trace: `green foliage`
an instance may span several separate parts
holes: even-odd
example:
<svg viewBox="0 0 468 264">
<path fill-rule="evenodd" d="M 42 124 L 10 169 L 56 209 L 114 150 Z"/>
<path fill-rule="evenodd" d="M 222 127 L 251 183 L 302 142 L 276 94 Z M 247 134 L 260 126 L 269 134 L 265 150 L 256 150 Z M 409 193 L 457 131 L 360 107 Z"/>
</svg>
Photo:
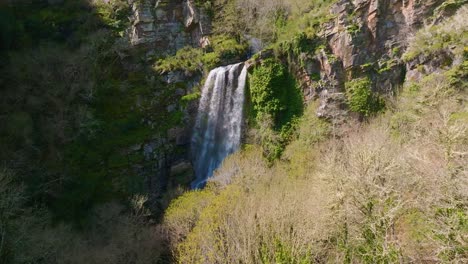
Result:
<svg viewBox="0 0 468 264">
<path fill-rule="evenodd" d="M 275 60 L 270 59 L 262 62 L 263 64 L 255 68 L 249 78 L 251 107 L 251 116 L 254 122 L 258 125 L 260 134 L 260 141 L 264 150 L 264 154 L 268 160 L 272 161 L 280 156 L 285 146 L 289 140 L 294 130 L 295 119 L 301 115 L 303 111 L 303 102 L 301 92 L 293 77 L 289 74 L 286 68 Z"/>
<path fill-rule="evenodd" d="M 464 90 L 468 89 L 468 57 L 466 53 L 465 55 L 465 60 L 461 64 L 454 67 L 445 73 L 448 78 L 449 84 L 455 87 L 456 87 L 460 90 Z"/>
<path fill-rule="evenodd" d="M 418 262 L 465 263 L 468 258 L 466 253 L 467 219 L 466 145 L 468 141 L 466 115 L 466 64 L 457 59 L 457 65 L 451 69 L 443 69 L 423 78 L 417 83 L 407 83 L 400 97 L 396 99 L 390 111 L 359 124 L 345 124 L 338 128 L 315 116 L 316 105 L 312 104 L 301 118 L 283 123 L 278 117 L 291 100 L 282 100 L 282 93 L 275 88 L 289 89 L 288 82 L 283 82 L 279 61 L 269 60 L 253 69 L 250 76 L 250 89 L 252 133 L 259 137 L 260 151 L 246 156 L 246 149 L 258 147 L 253 145 L 229 157 L 215 175 L 213 181 L 221 183 L 217 190 L 217 195 L 198 217 L 192 230 L 176 247 L 178 263 L 377 263 Z M 346 83 L 346 93 L 350 108 L 363 116 L 368 117 L 382 110 L 385 105 L 382 98 L 372 92 L 370 78 L 359 78 Z M 390 60 L 362 65 L 382 74 L 394 66 L 395 61 Z M 259 152 L 267 156 L 283 156 L 273 162 L 258 161 Z M 299 41 L 288 47 L 288 52 L 302 53 Z M 282 151 L 283 138 L 287 138 L 288 146 Z M 287 132 L 289 124 L 294 133 Z M 462 43 L 452 49 L 458 51 Z"/>
<path fill-rule="evenodd" d="M 358 34 L 360 30 L 360 26 L 356 24 L 352 23 L 354 24 L 351 24 L 346 27 L 346 31 L 353 36 L 357 35 L 357 32 Z"/>
<path fill-rule="evenodd" d="M 102 20 L 105 25 L 111 28 L 119 33 L 119 35 L 123 37 L 124 32 L 129 25 L 128 21 L 128 17 L 130 14 L 130 6 L 127 1 L 123 0 L 115 0 L 111 1 L 95 1 L 94 7 L 97 13 Z"/>
<path fill-rule="evenodd" d="M 292 253 L 292 247 L 286 245 L 277 237 L 274 244 L 273 255 L 265 244 L 263 244 L 260 250 L 261 252 L 260 256 L 262 264 L 305 264 L 312 263 L 312 258 L 308 255 L 297 257 Z M 271 254 L 272 255 L 272 259 L 270 259 Z"/>
<path fill-rule="evenodd" d="M 188 94 L 182 97 L 181 100 L 185 102 L 188 102 L 196 100 L 201 96 L 200 92 L 196 92 L 194 93 Z"/>
<path fill-rule="evenodd" d="M 302 95 L 296 82 L 283 65 L 273 59 L 269 59 L 262 62 L 261 66 L 255 68 L 249 78 L 250 92 L 250 97 L 252 102 L 253 118 L 259 118 L 263 115 L 270 115 L 273 119 L 275 129 L 279 130 L 295 117 L 302 115 L 303 107 Z"/>
<path fill-rule="evenodd" d="M 109 4 L 102 1 L 94 1 L 98 5 L 94 6 L 90 1 L 76 0 L 66 0 L 59 4 L 45 4 L 40 1 L 33 1 L 32 3 L 17 1 L 13 5 L 3 4 L 0 7 L 2 33 L 8 33 L 7 37 L 2 39 L 2 47 L 9 49 L 30 48 L 35 46 L 40 42 L 44 40 L 51 40 L 62 43 L 75 48 L 87 41 L 87 36 L 98 28 L 107 27 L 121 34 L 129 24 L 127 17 L 130 10 L 127 2 L 122 0 L 109 1 Z"/>
<path fill-rule="evenodd" d="M 310 38 L 316 35 L 317 30 L 324 22 L 328 21 L 332 18 L 329 12 L 330 6 L 337 1 L 317 0 L 312 1 L 302 0 L 297 1 L 286 1 L 286 5 L 291 12 L 289 14 L 285 23 L 277 27 L 275 34 L 275 43 L 281 43 L 289 41 L 299 34 L 305 33 Z"/>
<path fill-rule="evenodd" d="M 275 53 L 281 56 L 288 56 L 288 62 L 293 65 L 295 64 L 294 60 L 299 59 L 300 66 L 304 66 L 304 64 L 302 53 L 310 54 L 314 54 L 316 50 L 323 46 L 322 41 L 313 33 L 300 32 L 296 34 L 290 39 L 279 43 L 275 48 Z"/>
<path fill-rule="evenodd" d="M 164 72 L 168 72 L 178 70 L 185 70 L 190 72 L 194 72 L 198 70 L 202 69 L 203 61 L 203 50 L 190 47 L 185 47 L 177 51 L 176 55 L 168 57 L 164 59 L 159 60 L 155 68 L 157 71 Z"/>
<path fill-rule="evenodd" d="M 164 224 L 171 234 L 172 243 L 176 244 L 184 239 L 194 227 L 205 207 L 209 206 L 215 197 L 215 193 L 208 187 L 202 190 L 196 190 L 187 192 L 173 201 L 165 212 L 164 220 Z"/>
<path fill-rule="evenodd" d="M 194 72 L 205 70 L 209 70 L 217 66 L 222 62 L 231 61 L 234 59 L 242 58 L 246 53 L 248 46 L 244 43 L 240 43 L 234 39 L 224 35 L 219 35 L 211 37 L 211 46 L 206 50 L 190 47 L 188 46 L 177 51 L 176 55 L 161 59 L 156 64 L 155 69 L 160 72 L 167 72 L 179 70 Z"/>
<path fill-rule="evenodd" d="M 468 248 L 462 234 L 468 234 L 468 220 L 467 209 L 463 203 L 461 203 L 457 206 L 445 207 L 441 208 L 437 208 L 434 218 L 442 225 L 436 227 L 433 231 L 435 238 L 445 245 L 449 245 L 442 250 L 442 251 L 438 253 L 441 259 L 446 262 L 453 262 L 460 258 L 468 257 Z"/>
<path fill-rule="evenodd" d="M 128 24 L 127 13 L 129 6 L 127 1 L 94 1 L 95 6 L 86 1 L 75 1 L 67 0 L 60 4 L 16 3 L 7 9 L 6 27 L 17 30 L 8 43 L 15 46 L 4 51 L 8 60 L 2 60 L 2 95 L 0 99 L 0 111 L 7 114 L 0 117 L 1 122 L 7 124 L 0 132 L 0 145 L 4 151 L 1 155 L 2 160 L 17 162 L 18 177 L 24 182 L 30 201 L 42 201 L 54 213 L 57 220 L 70 220 L 82 226 L 89 220 L 89 210 L 97 204 L 118 200 L 123 201 L 132 194 L 145 191 L 144 178 L 134 175 L 134 165 L 148 166 L 141 150 L 129 153 L 128 148 L 151 140 L 155 134 L 165 134 L 168 128 L 182 122 L 183 115 L 179 108 L 169 114 L 166 109 L 168 105 L 179 100 L 174 91 L 176 87 L 166 87 L 155 100 L 152 96 L 161 85 L 158 80 L 149 81 L 143 71 L 127 73 L 123 68 L 118 57 L 115 45 L 118 35 Z"/>
<path fill-rule="evenodd" d="M 346 93 L 348 101 L 349 106 L 351 111 L 358 113 L 366 117 L 383 110 L 385 106 L 385 102 L 382 98 L 377 95 L 373 94 L 371 90 L 371 82 L 369 78 L 362 78 L 360 79 L 354 79 L 350 81 L 346 84 Z"/>
<path fill-rule="evenodd" d="M 213 51 L 221 60 L 228 60 L 236 58 L 240 58 L 244 56 L 248 48 L 248 44 L 244 42 L 240 42 L 231 36 L 225 35 L 214 35 L 210 40 Z"/>
</svg>

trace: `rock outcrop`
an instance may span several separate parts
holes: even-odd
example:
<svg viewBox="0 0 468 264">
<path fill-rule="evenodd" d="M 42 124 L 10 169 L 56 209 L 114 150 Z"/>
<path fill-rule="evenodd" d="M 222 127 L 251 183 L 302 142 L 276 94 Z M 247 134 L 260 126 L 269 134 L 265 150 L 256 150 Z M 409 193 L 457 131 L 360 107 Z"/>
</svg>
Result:
<svg viewBox="0 0 468 264">
<path fill-rule="evenodd" d="M 197 6 L 193 0 L 139 0 L 132 2 L 132 15 L 131 17 L 132 25 L 128 32 L 129 39 L 132 46 L 142 47 L 152 54 L 156 54 L 156 56 L 164 56 L 173 54 L 179 49 L 185 46 L 190 46 L 199 47 L 206 45 L 207 37 L 211 32 L 211 26 L 210 19 L 203 8 Z"/>
<path fill-rule="evenodd" d="M 331 11 L 335 18 L 328 22 L 322 30 L 321 35 L 327 41 L 327 48 L 314 57 L 307 60 L 305 70 L 310 77 L 320 75 L 320 80 L 313 82 L 305 89 L 306 99 L 320 97 L 320 106 L 317 112 L 319 116 L 335 121 L 343 119 L 346 115 L 344 88 L 346 80 L 367 76 L 372 80 L 374 92 L 390 95 L 401 85 L 405 77 L 406 69 L 405 65 L 400 58 L 407 46 L 409 37 L 424 24 L 425 19 L 429 18 L 436 7 L 444 2 L 440 0 L 421 1 L 409 0 L 340 0 L 332 6 Z"/>
</svg>

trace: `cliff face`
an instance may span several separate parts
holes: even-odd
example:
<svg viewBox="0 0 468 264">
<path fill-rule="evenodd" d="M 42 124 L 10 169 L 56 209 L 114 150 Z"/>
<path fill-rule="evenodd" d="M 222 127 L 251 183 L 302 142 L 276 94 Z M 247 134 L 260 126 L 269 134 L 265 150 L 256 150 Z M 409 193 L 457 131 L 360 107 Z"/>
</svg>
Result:
<svg viewBox="0 0 468 264">
<path fill-rule="evenodd" d="M 181 180 L 187 185 L 193 174 L 192 168 L 189 160 L 189 151 L 191 127 L 195 112 L 194 105 L 182 106 L 181 97 L 191 92 L 194 86 L 198 85 L 201 76 L 177 71 L 160 74 L 150 70 L 155 59 L 173 55 L 179 50 L 185 47 L 201 48 L 209 44 L 207 36 L 211 33 L 211 23 L 210 18 L 204 8 L 196 5 L 194 0 L 136 0 L 130 2 L 130 25 L 125 33 L 126 44 L 122 46 L 119 52 L 125 67 L 130 71 L 136 71 L 143 72 L 146 79 L 157 80 L 158 92 L 153 95 L 155 99 L 153 104 L 161 104 L 157 113 L 150 114 L 144 122 L 151 126 L 158 126 L 161 121 L 157 116 L 164 115 L 180 115 L 181 121 L 174 125 L 170 125 L 158 134 L 153 135 L 153 139 L 133 146 L 125 150 L 132 155 L 143 153 L 146 161 L 144 165 L 137 165 L 134 169 L 138 175 L 145 177 L 148 190 L 152 198 L 153 208 L 159 207 L 159 202 L 168 190 L 175 189 Z M 171 99 L 160 102 L 159 98 L 168 92 L 172 94 Z"/>
<path fill-rule="evenodd" d="M 130 42 L 133 46 L 142 46 L 151 51 L 159 56 L 173 55 L 178 50 L 186 46 L 203 47 L 206 43 L 207 37 L 211 32 L 211 28 L 210 19 L 204 10 L 196 5 L 193 0 L 177 0 L 173 1 L 169 0 L 144 0 L 142 1 L 133 1 L 131 4 L 132 14 L 131 18 L 132 24 L 128 31 Z"/>
<path fill-rule="evenodd" d="M 322 30 L 321 35 L 325 38 L 329 48 L 328 52 L 323 51 L 308 61 L 305 69 L 308 75 L 320 74 L 320 86 L 312 83 L 306 87 L 305 92 L 309 99 L 318 96 L 321 103 L 317 113 L 322 117 L 337 121 L 342 120 L 347 113 L 345 90 L 346 81 L 364 76 L 370 76 L 372 83 L 372 90 L 381 94 L 392 95 L 404 81 L 406 69 L 405 63 L 401 60 L 401 56 L 407 47 L 410 38 L 424 23 L 432 14 L 434 9 L 443 2 L 439 0 L 429 1 L 414 1 L 396 0 L 392 1 L 372 0 L 353 1 L 349 0 L 342 0 L 333 5 L 331 12 L 335 18 L 326 24 Z"/>
<path fill-rule="evenodd" d="M 411 0 L 341 0 L 333 4 L 330 9 L 331 18 L 320 27 L 317 36 L 325 46 L 316 50 L 304 50 L 293 59 L 289 66 L 301 83 L 303 93 L 306 102 L 318 99 L 320 104 L 317 110 L 317 115 L 336 124 L 343 124 L 351 116 L 358 116 L 350 111 L 346 90 L 348 83 L 355 79 L 368 79 L 373 93 L 383 97 L 392 97 L 407 78 L 418 78 L 418 71 L 415 71 L 416 66 L 424 63 L 427 58 L 418 58 L 408 63 L 401 58 L 407 47 L 411 36 L 426 23 L 438 23 L 442 17 L 454 13 L 450 8 L 442 8 L 444 0 L 419 1 Z M 132 25 L 128 32 L 132 48 L 142 48 L 146 53 L 146 57 L 171 55 L 185 46 L 200 48 L 210 45 L 211 22 L 205 9 L 198 6 L 192 1 L 154 1 L 146 0 L 132 3 Z M 177 158 L 162 158 L 162 163 L 156 169 L 163 172 L 157 179 L 168 179 L 171 166 L 178 169 L 181 165 L 190 171 L 188 150 L 193 114 L 185 111 L 186 121 L 183 126 L 175 127 L 168 131 L 176 146 L 183 146 L 185 153 Z M 179 91 L 181 95 L 188 94 L 201 78 L 182 71 L 165 72 L 162 77 L 168 85 L 188 83 L 188 89 Z M 273 53 L 263 52 L 260 58 L 272 57 Z M 440 54 L 441 60 L 452 55 Z M 438 64 L 428 67 L 436 70 Z M 178 103 L 174 103 L 173 108 L 179 108 Z"/>
</svg>

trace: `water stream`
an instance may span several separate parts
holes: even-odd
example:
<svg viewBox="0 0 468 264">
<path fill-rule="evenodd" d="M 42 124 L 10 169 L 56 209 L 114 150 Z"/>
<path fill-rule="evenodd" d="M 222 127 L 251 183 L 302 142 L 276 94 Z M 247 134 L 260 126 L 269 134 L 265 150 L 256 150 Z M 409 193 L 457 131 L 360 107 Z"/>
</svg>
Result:
<svg viewBox="0 0 468 264">
<path fill-rule="evenodd" d="M 243 63 L 238 63 L 213 69 L 209 74 L 204 86 L 202 92 L 192 139 L 192 152 L 196 178 L 192 183 L 192 188 L 202 188 L 205 184 L 208 178 L 212 176 L 215 169 L 219 167 L 223 160 L 239 148 L 241 141 L 241 137 L 245 96 L 245 87 L 247 75 L 247 70 Z"/>
</svg>

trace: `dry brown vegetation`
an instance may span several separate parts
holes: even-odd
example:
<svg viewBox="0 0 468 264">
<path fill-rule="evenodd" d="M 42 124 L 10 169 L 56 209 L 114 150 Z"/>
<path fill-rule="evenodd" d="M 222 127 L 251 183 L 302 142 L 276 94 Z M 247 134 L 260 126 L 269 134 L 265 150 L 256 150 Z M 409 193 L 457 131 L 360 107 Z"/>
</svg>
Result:
<svg viewBox="0 0 468 264">
<path fill-rule="evenodd" d="M 436 106 L 429 107 L 423 106 L 427 101 L 416 102 L 427 95 L 421 95 L 399 105 L 408 104 L 409 108 L 402 107 L 374 121 L 372 125 L 358 126 L 344 138 L 331 139 L 324 143 L 307 145 L 302 142 L 291 145 L 287 153 L 294 153 L 294 157 L 283 161 L 269 169 L 260 158 L 261 152 L 253 146 L 229 158 L 218 172 L 212 184 L 218 187 L 204 191 L 212 194 L 211 203 L 192 207 L 204 209 L 192 215 L 190 225 L 194 228 L 189 232 L 184 228 L 185 239 L 175 249 L 179 257 L 179 263 L 300 263 L 323 262 L 379 263 L 398 262 L 446 262 L 461 263 L 468 260 L 467 251 L 468 228 L 467 224 L 468 192 L 467 172 L 468 128 L 466 116 L 459 120 L 458 115 L 466 115 L 466 94 L 457 94 L 458 102 L 451 96 L 440 99 Z M 165 221 L 172 226 L 181 219 L 169 210 Z M 434 84 L 431 80 L 421 93 L 432 93 Z M 406 116 L 412 116 L 411 121 L 407 121 Z"/>
</svg>

